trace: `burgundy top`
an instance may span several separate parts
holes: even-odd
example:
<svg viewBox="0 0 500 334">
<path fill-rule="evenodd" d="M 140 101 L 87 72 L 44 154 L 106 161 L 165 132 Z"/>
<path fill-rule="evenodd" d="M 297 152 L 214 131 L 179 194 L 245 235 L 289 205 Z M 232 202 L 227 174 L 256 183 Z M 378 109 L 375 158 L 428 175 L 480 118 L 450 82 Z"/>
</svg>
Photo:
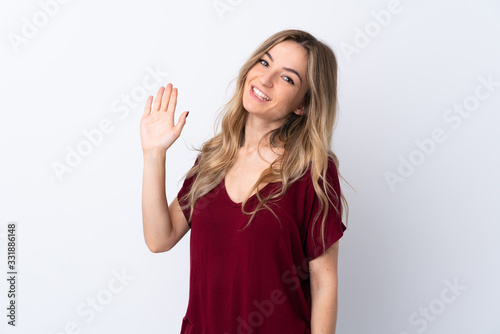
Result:
<svg viewBox="0 0 500 334">
<path fill-rule="evenodd" d="M 285 333 L 310 334 L 311 306 L 310 282 L 307 263 L 323 253 L 320 230 L 322 215 L 320 215 L 313 228 L 312 223 L 320 205 L 308 170 L 304 176 L 289 186 L 288 191 L 272 208 L 280 220 L 281 224 L 268 209 L 262 208 L 245 231 L 236 231 L 246 225 L 250 216 L 241 213 L 241 203 L 235 203 L 229 197 L 225 187 L 224 179 L 210 192 L 197 201 L 191 222 L 189 222 L 189 208 L 183 211 L 191 229 L 190 250 L 190 281 L 189 300 L 186 314 L 182 321 L 181 334 L 268 334 Z M 341 238 L 346 227 L 330 203 L 329 213 L 325 225 L 326 249 Z M 327 173 L 328 181 L 339 194 L 340 188 L 336 166 L 330 158 Z M 178 199 L 188 191 L 196 175 L 185 179 L 182 187 L 177 195 Z M 282 183 L 270 183 L 260 190 L 261 196 L 266 196 Z M 245 210 L 255 209 L 258 200 L 254 194 L 247 202 Z"/>
</svg>

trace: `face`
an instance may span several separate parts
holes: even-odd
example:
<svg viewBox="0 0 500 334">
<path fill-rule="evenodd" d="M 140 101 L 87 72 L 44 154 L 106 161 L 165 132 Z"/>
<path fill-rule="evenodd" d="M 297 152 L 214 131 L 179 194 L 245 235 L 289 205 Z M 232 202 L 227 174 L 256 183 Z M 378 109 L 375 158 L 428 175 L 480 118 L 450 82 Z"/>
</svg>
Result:
<svg viewBox="0 0 500 334">
<path fill-rule="evenodd" d="M 307 51 L 295 41 L 287 40 L 276 45 L 267 52 L 248 72 L 244 87 L 243 98 L 243 106 L 251 115 L 262 118 L 274 123 L 283 123 L 288 114 L 293 112 L 299 115 L 303 114 L 303 103 L 304 97 L 308 89 L 307 76 Z"/>
</svg>

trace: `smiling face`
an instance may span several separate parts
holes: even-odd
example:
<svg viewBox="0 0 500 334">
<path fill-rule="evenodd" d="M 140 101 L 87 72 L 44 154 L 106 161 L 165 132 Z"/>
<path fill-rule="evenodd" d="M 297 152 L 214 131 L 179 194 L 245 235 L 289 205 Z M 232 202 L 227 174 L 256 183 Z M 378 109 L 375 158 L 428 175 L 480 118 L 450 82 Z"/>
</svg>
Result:
<svg viewBox="0 0 500 334">
<path fill-rule="evenodd" d="M 293 112 L 299 115 L 303 114 L 303 102 L 305 94 L 308 90 L 307 75 L 307 51 L 295 41 L 285 40 L 272 48 L 264 55 L 258 61 L 249 71 L 246 78 L 243 95 L 243 106 L 250 114 L 267 120 L 271 122 L 283 123 L 288 115 Z"/>
</svg>

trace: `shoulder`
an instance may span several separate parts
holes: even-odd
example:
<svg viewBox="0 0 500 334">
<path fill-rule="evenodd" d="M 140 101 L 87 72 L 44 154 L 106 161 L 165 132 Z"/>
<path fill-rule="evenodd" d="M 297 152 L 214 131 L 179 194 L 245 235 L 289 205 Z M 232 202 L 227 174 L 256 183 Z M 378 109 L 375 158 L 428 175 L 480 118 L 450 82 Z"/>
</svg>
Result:
<svg viewBox="0 0 500 334">
<path fill-rule="evenodd" d="M 328 160 L 327 168 L 325 172 L 324 179 L 319 174 L 315 176 L 313 175 L 312 166 L 310 165 L 305 176 L 304 189 L 307 198 L 311 198 L 313 201 L 317 201 L 319 197 L 320 193 L 324 194 L 331 200 L 337 204 L 339 198 L 341 193 L 341 189 L 337 167 L 333 158 L 329 155 Z M 315 182 L 313 182 L 314 177 L 316 180 L 316 186 L 320 188 L 315 188 Z M 327 180 L 325 185 L 324 180 Z"/>
<path fill-rule="evenodd" d="M 338 172 L 336 164 L 334 159 L 332 156 L 328 156 L 327 166 L 326 173 L 326 178 L 329 184 L 330 182 L 338 183 Z M 308 184 L 312 184 L 313 177 L 314 178 L 316 178 L 316 181 L 321 184 L 322 182 L 320 175 L 314 176 L 313 173 L 312 166 L 312 162 L 310 162 L 307 170 L 303 178 L 307 179 Z"/>
</svg>

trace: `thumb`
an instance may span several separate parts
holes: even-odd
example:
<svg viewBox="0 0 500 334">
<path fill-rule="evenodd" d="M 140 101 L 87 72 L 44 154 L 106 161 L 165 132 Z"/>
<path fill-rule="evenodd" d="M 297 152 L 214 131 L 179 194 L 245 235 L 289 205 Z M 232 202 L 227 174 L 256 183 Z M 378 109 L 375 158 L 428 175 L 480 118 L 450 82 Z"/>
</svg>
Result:
<svg viewBox="0 0 500 334">
<path fill-rule="evenodd" d="M 183 115 L 181 115 L 178 121 L 178 125 L 179 124 L 181 125 L 181 129 L 183 128 L 186 122 L 186 119 L 189 113 L 189 111 L 185 112 L 187 113 L 183 113 Z"/>
</svg>

